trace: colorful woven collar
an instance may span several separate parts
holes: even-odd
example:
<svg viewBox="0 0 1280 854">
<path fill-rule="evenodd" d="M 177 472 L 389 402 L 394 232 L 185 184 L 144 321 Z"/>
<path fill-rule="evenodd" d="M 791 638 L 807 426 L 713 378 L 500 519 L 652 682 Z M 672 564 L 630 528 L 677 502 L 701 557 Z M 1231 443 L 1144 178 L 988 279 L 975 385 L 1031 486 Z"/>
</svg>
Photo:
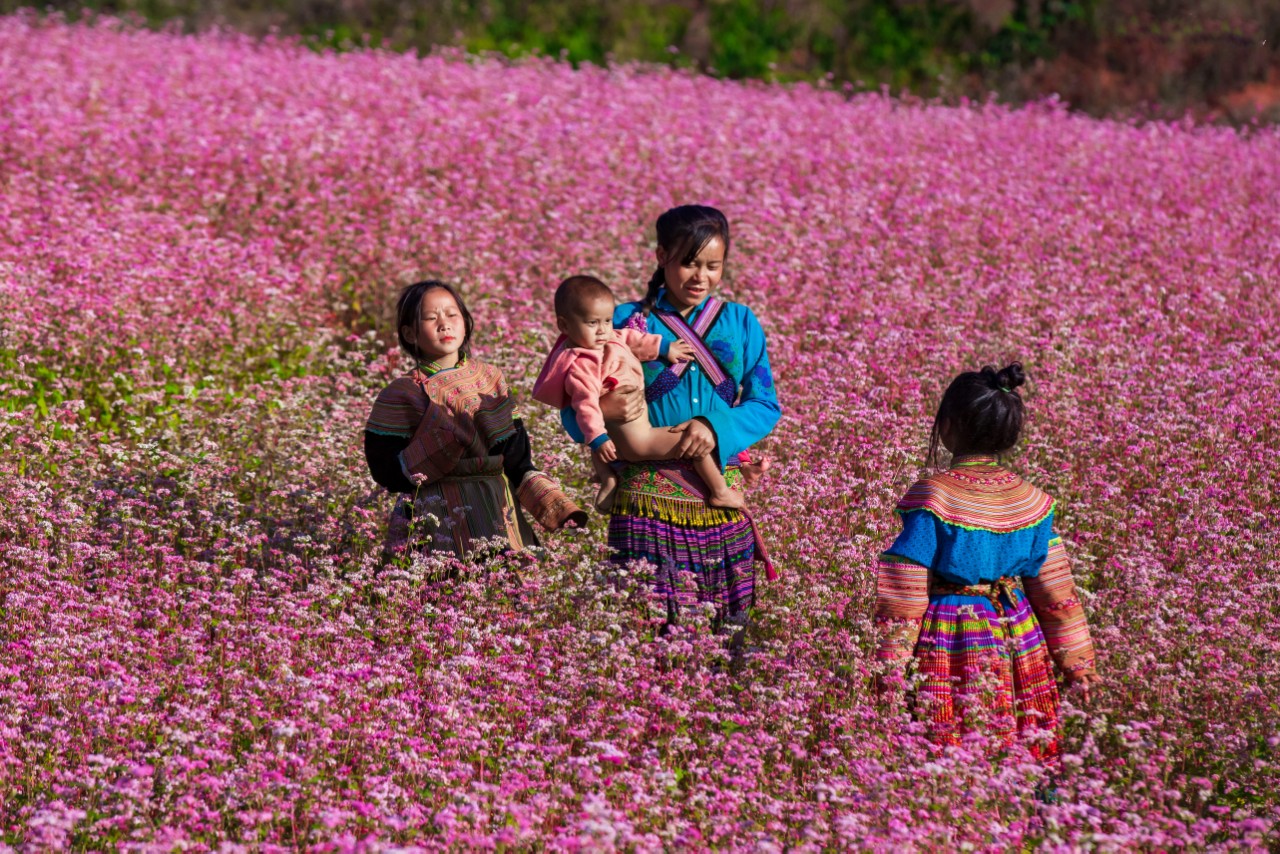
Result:
<svg viewBox="0 0 1280 854">
<path fill-rule="evenodd" d="M 981 454 L 955 455 L 952 460 L 951 468 L 983 466 L 991 466 L 1000 467 L 999 457 L 995 455 Z"/>
<path fill-rule="evenodd" d="M 962 466 L 924 478 L 912 486 L 897 505 L 896 511 L 903 514 L 915 511 L 927 511 L 944 523 L 970 529 L 1007 533 L 1037 525 L 1052 513 L 1055 502 L 1051 497 L 1014 473 L 997 466 L 990 469 Z"/>
<path fill-rule="evenodd" d="M 430 378 L 443 371 L 464 367 L 468 362 L 468 357 L 464 355 L 460 357 L 456 364 L 452 366 L 445 367 L 438 365 L 435 361 L 424 362 L 419 362 L 416 367 L 416 372 L 423 375 L 424 378 Z"/>
</svg>

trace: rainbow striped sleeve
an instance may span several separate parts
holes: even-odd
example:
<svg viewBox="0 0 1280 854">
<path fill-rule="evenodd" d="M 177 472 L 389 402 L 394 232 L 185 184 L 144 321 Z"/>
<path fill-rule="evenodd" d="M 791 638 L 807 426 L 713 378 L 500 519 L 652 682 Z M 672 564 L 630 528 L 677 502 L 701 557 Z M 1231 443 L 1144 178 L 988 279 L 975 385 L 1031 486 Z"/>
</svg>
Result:
<svg viewBox="0 0 1280 854">
<path fill-rule="evenodd" d="M 1096 673 L 1094 649 L 1084 610 L 1077 593 L 1066 552 L 1060 537 L 1054 535 L 1049 541 L 1048 554 L 1038 576 L 1023 578 L 1025 593 L 1040 624 L 1050 650 L 1059 667 L 1069 680 Z"/>
<path fill-rule="evenodd" d="M 921 629 L 921 622 L 928 605 L 928 569 L 923 565 L 887 552 L 880 555 L 877 565 L 876 602 L 874 620 L 880 631 L 880 640 L 875 658 L 881 662 L 894 663 L 907 659 L 912 655 Z"/>
</svg>

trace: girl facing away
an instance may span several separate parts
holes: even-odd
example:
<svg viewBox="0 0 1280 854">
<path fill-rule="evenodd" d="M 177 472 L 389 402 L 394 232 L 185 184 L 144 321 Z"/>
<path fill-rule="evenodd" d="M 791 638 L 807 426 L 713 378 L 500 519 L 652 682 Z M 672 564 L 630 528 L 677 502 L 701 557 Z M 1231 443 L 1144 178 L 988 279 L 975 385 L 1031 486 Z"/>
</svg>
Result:
<svg viewBox="0 0 1280 854">
<path fill-rule="evenodd" d="M 877 657 L 890 675 L 910 664 L 916 671 L 915 709 L 935 742 L 958 745 L 967 732 L 987 732 L 1006 746 L 1020 738 L 1045 765 L 1056 768 L 1060 752 L 1061 723 L 1054 663 L 1068 684 L 1080 687 L 1087 700 L 1088 686 L 1097 680 L 1093 644 L 1061 539 L 1053 531 L 1055 500 L 1002 465 L 999 456 L 1016 445 L 1024 423 L 1024 406 L 1018 389 L 1025 381 L 1023 366 L 1015 362 L 998 371 L 991 366 L 956 376 L 945 392 L 933 423 L 928 459 L 936 463 L 939 443 L 953 454 L 950 467 L 915 483 L 895 507 L 904 528 L 878 561 L 875 618 L 882 631 Z M 897 680 L 882 677 L 882 689 Z"/>
<path fill-rule="evenodd" d="M 636 329 L 613 329 L 616 302 L 610 289 L 598 279 L 588 276 L 573 276 L 564 280 L 555 291 L 554 306 L 560 337 L 549 354 L 534 387 L 533 398 L 560 409 L 571 408 L 585 441 L 592 451 L 592 463 L 601 484 L 594 504 L 600 512 L 609 512 L 620 477 L 610 465 L 618 459 L 634 462 L 671 459 L 684 434 L 665 428 L 653 428 L 646 409 L 630 420 L 606 423 L 600 407 L 600 397 L 618 387 L 643 384 L 642 361 L 652 362 L 662 358 L 672 364 L 693 360 L 693 347 L 682 340 L 667 342 L 659 335 Z M 740 493 L 730 488 L 719 465 L 710 453 L 704 453 L 692 459 L 692 467 L 708 488 L 706 503 L 714 508 L 739 509 L 745 505 Z"/>
<path fill-rule="evenodd" d="M 365 429 L 365 455 L 373 479 L 399 497 L 390 518 L 387 547 L 393 555 L 407 546 L 420 550 L 453 552 L 458 558 L 466 558 L 477 541 L 496 538 L 515 551 L 538 542 L 516 502 L 547 530 L 585 525 L 586 517 L 550 477 L 534 468 L 528 435 L 518 415 L 500 370 L 470 355 L 470 345 L 475 323 L 459 293 L 448 284 L 430 279 L 404 288 L 396 304 L 399 347 L 414 360 L 415 370 L 389 384 L 376 399 Z"/>
</svg>

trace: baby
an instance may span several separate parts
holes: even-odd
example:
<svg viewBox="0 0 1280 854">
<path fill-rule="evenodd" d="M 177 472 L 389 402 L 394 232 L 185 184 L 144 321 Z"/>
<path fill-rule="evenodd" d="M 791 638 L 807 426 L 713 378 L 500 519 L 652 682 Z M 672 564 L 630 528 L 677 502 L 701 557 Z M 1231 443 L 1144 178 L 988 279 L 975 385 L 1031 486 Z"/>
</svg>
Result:
<svg viewBox="0 0 1280 854">
<path fill-rule="evenodd" d="M 630 422 L 605 425 L 598 398 L 619 385 L 643 385 L 641 362 L 660 358 L 663 337 L 631 329 L 613 329 L 615 301 L 609 288 L 593 276 L 573 276 L 563 281 L 555 293 L 554 306 L 561 337 L 549 355 L 534 386 L 533 398 L 558 408 L 571 407 L 585 441 L 592 449 L 592 463 L 601 483 L 594 506 L 602 513 L 611 509 L 619 475 L 608 464 L 619 459 L 635 461 L 670 459 L 683 434 L 652 426 L 646 412 Z M 707 505 L 740 510 L 744 505 L 743 496 L 729 487 L 712 454 L 696 457 L 692 467 L 708 487 Z M 692 360 L 694 350 L 682 341 L 671 343 L 664 357 L 671 362 Z"/>
</svg>

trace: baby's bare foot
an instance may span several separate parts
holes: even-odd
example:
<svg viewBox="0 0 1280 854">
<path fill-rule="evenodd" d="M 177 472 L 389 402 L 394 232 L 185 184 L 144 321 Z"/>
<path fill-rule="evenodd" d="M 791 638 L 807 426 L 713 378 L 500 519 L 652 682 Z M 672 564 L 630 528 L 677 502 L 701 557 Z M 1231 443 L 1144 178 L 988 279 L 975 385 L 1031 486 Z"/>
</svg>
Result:
<svg viewBox="0 0 1280 854">
<path fill-rule="evenodd" d="M 619 481 L 615 476 L 602 481 L 593 504 L 594 508 L 601 514 L 608 514 L 612 510 L 614 503 L 616 491 Z"/>
<path fill-rule="evenodd" d="M 706 501 L 709 506 L 724 509 L 742 509 L 745 505 L 745 500 L 740 492 L 727 488 L 723 490 L 711 493 Z"/>
</svg>

